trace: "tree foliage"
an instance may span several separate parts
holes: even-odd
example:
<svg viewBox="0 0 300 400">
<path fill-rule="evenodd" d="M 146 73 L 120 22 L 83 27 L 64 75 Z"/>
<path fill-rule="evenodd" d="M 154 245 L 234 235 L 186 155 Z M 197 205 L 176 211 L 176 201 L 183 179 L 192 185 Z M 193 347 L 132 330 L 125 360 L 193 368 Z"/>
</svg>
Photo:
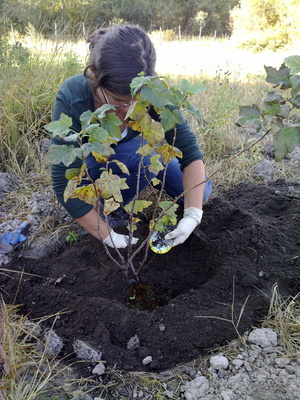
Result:
<svg viewBox="0 0 300 400">
<path fill-rule="evenodd" d="M 163 2 L 159 0 L 148 1 L 144 0 L 26 0 L 1 0 L 3 4 L 2 17 L 4 16 L 8 27 L 12 25 L 14 29 L 24 33 L 28 24 L 32 25 L 37 32 L 44 34 L 53 34 L 55 23 L 57 31 L 71 34 L 78 33 L 84 24 L 87 30 L 102 26 L 107 26 L 120 22 L 138 24 L 148 31 L 152 31 L 160 29 L 178 31 L 179 25 L 183 34 L 198 35 L 199 31 L 199 23 L 196 16 L 200 12 L 208 14 L 202 32 L 208 35 L 216 32 L 221 35 L 229 32 L 229 11 L 237 4 L 239 0 L 217 0 L 213 2 L 209 0 L 167 0 Z"/>
<path fill-rule="evenodd" d="M 299 113 L 300 107 L 300 75 L 297 74 L 300 72 L 300 55 L 294 55 L 284 59 L 284 62 L 279 69 L 274 68 L 269 66 L 265 66 L 266 76 L 266 81 L 274 86 L 278 90 L 269 92 L 263 102 L 263 106 L 260 110 L 257 105 L 247 106 L 240 107 L 240 114 L 236 124 L 245 128 L 251 128 L 260 131 L 270 131 L 273 135 L 273 139 L 274 153 L 276 161 L 283 159 L 287 154 L 293 151 L 295 147 L 300 146 L 300 117 Z"/>
<path fill-rule="evenodd" d="M 240 5 L 234 9 L 231 13 L 233 28 L 233 35 L 242 46 L 247 48 L 251 48 L 257 51 L 262 51 L 265 47 L 274 50 L 284 47 L 287 44 L 300 38 L 299 26 L 300 24 L 300 0 L 241 0 Z"/>
</svg>

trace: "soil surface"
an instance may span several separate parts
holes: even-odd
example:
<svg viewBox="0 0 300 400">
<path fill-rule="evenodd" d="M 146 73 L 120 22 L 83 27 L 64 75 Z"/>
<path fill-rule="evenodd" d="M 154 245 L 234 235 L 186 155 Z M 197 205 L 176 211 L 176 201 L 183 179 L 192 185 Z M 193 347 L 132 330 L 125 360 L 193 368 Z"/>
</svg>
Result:
<svg viewBox="0 0 300 400">
<path fill-rule="evenodd" d="M 20 304 L 22 313 L 28 314 L 30 319 L 62 312 L 55 322 L 54 330 L 63 340 L 65 344 L 63 355 L 69 355 L 69 361 L 75 361 L 72 345 L 76 339 L 80 339 L 102 352 L 102 358 L 107 364 L 121 369 L 137 371 L 144 370 L 160 371 L 184 362 L 191 361 L 215 346 L 223 345 L 244 332 L 254 326 L 267 314 L 273 285 L 277 282 L 282 296 L 294 295 L 300 290 L 300 212 L 300 185 L 279 181 L 268 185 L 248 183 L 239 184 L 224 195 L 215 198 L 205 205 L 202 223 L 184 244 L 175 247 L 165 254 L 154 254 L 150 250 L 146 267 L 141 274 L 142 286 L 133 289 L 125 275 L 112 261 L 101 244 L 88 235 L 61 252 L 40 260 L 21 257 L 13 259 L 5 268 L 25 272 L 20 280 L 20 275 L 9 271 L 4 278 L 3 293 L 6 302 Z M 137 334 L 140 342 L 139 348 L 127 349 L 128 340 Z M 147 356 L 152 356 L 153 362 L 144 367 L 142 360 Z M 143 237 L 146 224 L 142 224 L 135 235 Z M 46 323 L 52 324 L 55 318 L 49 318 Z M 140 296 L 146 303 L 141 304 Z"/>
</svg>

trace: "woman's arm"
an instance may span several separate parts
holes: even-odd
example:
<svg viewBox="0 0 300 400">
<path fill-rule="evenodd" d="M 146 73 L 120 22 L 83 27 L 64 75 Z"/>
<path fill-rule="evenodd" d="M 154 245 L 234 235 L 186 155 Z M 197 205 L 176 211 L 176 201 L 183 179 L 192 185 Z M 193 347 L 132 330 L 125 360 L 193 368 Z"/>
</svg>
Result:
<svg viewBox="0 0 300 400">
<path fill-rule="evenodd" d="M 77 223 L 88 232 L 97 239 L 102 241 L 108 246 L 112 248 L 123 248 L 127 247 L 129 240 L 129 236 L 116 233 L 108 226 L 104 220 L 102 220 L 95 209 L 93 209 L 83 216 L 76 219 Z M 139 238 L 132 237 L 132 245 L 136 244 Z"/>
<path fill-rule="evenodd" d="M 194 188 L 192 187 L 206 180 L 204 164 L 202 160 L 196 160 L 183 169 L 183 181 L 184 191 L 188 190 L 184 197 L 184 216 L 179 222 L 177 228 L 165 236 L 166 239 L 174 239 L 173 246 L 183 243 L 190 235 L 201 221 L 203 212 L 202 210 L 204 190 L 204 183 Z M 187 190 L 191 188 L 194 189 Z"/>
<path fill-rule="evenodd" d="M 205 169 L 204 164 L 202 160 L 196 160 L 183 169 L 183 186 L 185 191 L 202 182 L 206 181 Z M 195 207 L 202 209 L 203 203 L 203 199 L 205 182 L 195 188 L 187 192 L 184 196 L 184 208 Z"/>
<path fill-rule="evenodd" d="M 77 218 L 76 219 L 77 223 L 88 232 L 97 239 L 102 241 L 108 237 L 109 235 L 110 230 L 107 224 L 101 219 L 96 210 L 97 209 L 91 209 L 88 213 L 81 217 Z"/>
</svg>

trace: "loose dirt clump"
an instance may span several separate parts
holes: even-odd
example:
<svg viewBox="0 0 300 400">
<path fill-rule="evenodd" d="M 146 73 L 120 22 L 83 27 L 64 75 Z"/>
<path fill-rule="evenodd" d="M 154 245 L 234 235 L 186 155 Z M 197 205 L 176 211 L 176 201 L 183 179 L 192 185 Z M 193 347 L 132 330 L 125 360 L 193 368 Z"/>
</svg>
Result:
<svg viewBox="0 0 300 400">
<path fill-rule="evenodd" d="M 213 347 L 225 344 L 258 323 L 266 315 L 273 285 L 277 283 L 283 296 L 295 295 L 300 289 L 299 275 L 300 245 L 299 230 L 300 186 L 279 181 L 268 185 L 248 183 L 239 184 L 224 195 L 215 198 L 205 205 L 202 223 L 184 244 L 176 247 L 166 254 L 155 254 L 150 252 L 145 270 L 141 273 L 142 286 L 132 288 L 124 274 L 111 260 L 100 243 L 88 236 L 61 252 L 39 261 L 23 257 L 14 259 L 5 268 L 24 272 L 22 281 L 19 274 L 11 272 L 6 273 L 3 295 L 7 303 L 11 303 L 17 294 L 16 303 L 21 305 L 21 312 L 35 318 L 62 312 L 55 322 L 54 330 L 64 341 L 64 355 L 68 355 L 70 361 L 74 361 L 73 344 L 76 339 L 82 340 L 102 353 L 102 358 L 108 365 L 127 370 L 163 370 L 180 363 L 189 361 L 205 353 Z M 137 335 L 139 342 L 137 348 L 127 349 L 128 340 Z M 141 360 L 150 355 L 153 361 L 145 366 Z M 143 225 L 137 235 L 143 236 Z M 49 318 L 48 323 L 52 323 L 54 319 Z"/>
</svg>

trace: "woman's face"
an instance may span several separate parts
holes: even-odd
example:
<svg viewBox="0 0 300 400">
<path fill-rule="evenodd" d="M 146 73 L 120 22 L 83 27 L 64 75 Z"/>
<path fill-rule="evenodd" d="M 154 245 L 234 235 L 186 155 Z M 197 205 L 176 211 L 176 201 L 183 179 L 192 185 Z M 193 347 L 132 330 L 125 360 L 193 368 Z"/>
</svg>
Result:
<svg viewBox="0 0 300 400">
<path fill-rule="evenodd" d="M 100 100 L 102 104 L 109 104 L 115 107 L 117 116 L 121 119 L 125 119 L 124 118 L 129 108 L 135 100 L 132 97 L 115 94 L 114 94 L 101 86 L 97 88 L 97 95 Z"/>
</svg>

